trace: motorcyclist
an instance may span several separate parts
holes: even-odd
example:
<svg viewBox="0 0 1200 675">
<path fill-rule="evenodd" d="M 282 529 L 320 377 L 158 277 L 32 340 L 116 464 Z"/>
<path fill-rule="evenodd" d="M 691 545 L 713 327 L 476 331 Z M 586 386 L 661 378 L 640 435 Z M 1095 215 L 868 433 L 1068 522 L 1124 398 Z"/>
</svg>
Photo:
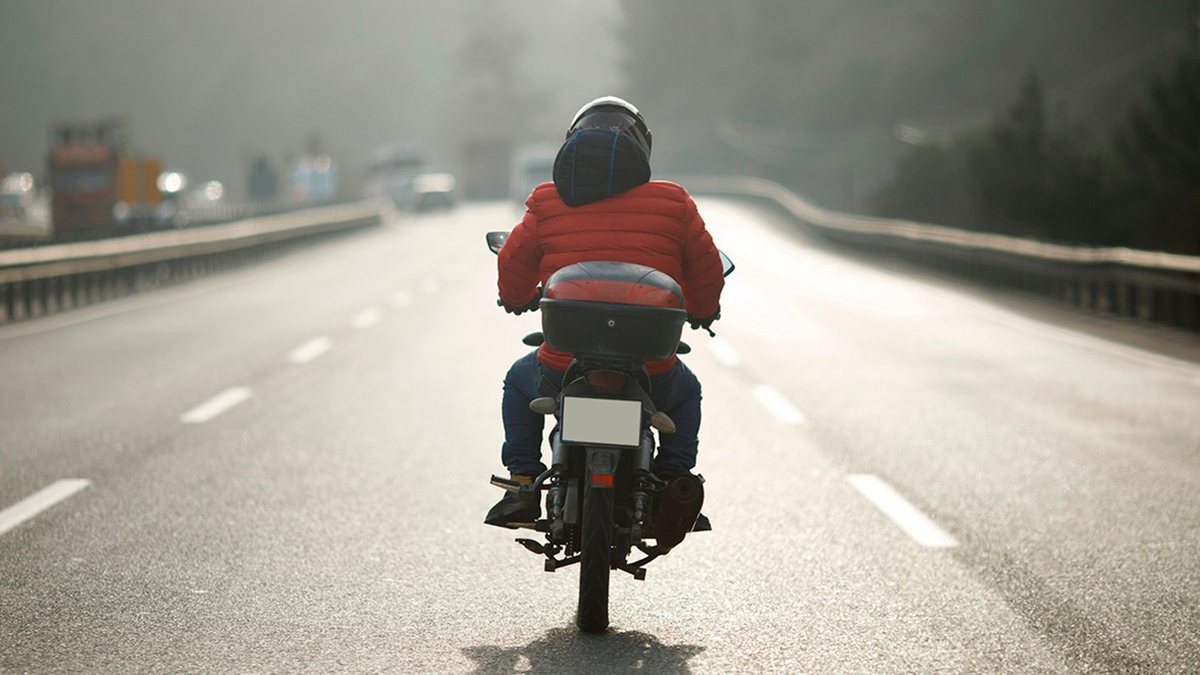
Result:
<svg viewBox="0 0 1200 675">
<path fill-rule="evenodd" d="M 650 180 L 651 133 L 639 111 L 632 104 L 611 95 L 588 102 L 573 118 L 554 164 L 553 181 L 536 187 L 526 201 L 526 212 L 498 254 L 498 283 L 500 298 L 506 310 L 517 315 L 537 307 L 539 288 L 557 269 L 579 262 L 604 260 L 645 265 L 669 274 L 682 288 L 692 328 L 707 327 L 719 317 L 719 300 L 724 281 L 720 256 L 690 195 L 675 183 Z M 546 469 L 540 458 L 545 418 L 529 409 L 529 401 L 559 388 L 572 356 L 544 345 L 514 362 L 504 380 L 502 411 L 505 433 L 501 459 L 514 479 L 527 484 Z M 701 387 L 693 372 L 675 357 L 647 363 L 653 403 L 675 420 L 677 431 L 663 435 L 651 471 L 664 480 L 690 472 L 695 466 L 701 417 Z M 535 521 L 542 514 L 538 496 L 507 492 L 486 516 L 485 523 L 506 527 Z"/>
</svg>

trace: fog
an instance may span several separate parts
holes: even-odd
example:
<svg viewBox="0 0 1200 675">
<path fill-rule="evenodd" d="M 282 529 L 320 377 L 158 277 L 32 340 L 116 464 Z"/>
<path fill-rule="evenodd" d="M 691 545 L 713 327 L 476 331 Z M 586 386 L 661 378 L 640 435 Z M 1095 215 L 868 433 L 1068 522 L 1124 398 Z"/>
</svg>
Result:
<svg viewBox="0 0 1200 675">
<path fill-rule="evenodd" d="M 313 145 L 337 158 L 350 185 L 373 148 L 389 143 L 419 150 L 436 169 L 462 170 L 462 147 L 470 142 L 557 143 L 571 114 L 584 101 L 607 92 L 625 95 L 643 108 L 656 135 L 655 171 L 763 174 L 831 206 L 866 211 L 870 195 L 888 180 L 905 147 L 985 124 L 1014 100 L 1021 77 L 1033 70 L 1042 75 L 1054 112 L 1104 134 L 1155 76 L 1165 72 L 1196 29 L 1187 23 L 1193 0 L 1066 0 L 1060 3 L 989 0 L 949 3 L 939 0 L 756 0 L 740 3 L 705 0 L 456 0 L 428 3 L 357 0 L 341 3 L 109 0 L 0 0 L 0 167 L 43 175 L 49 130 L 53 123 L 125 116 L 137 150 L 199 180 L 220 179 L 239 197 L 252 159 L 263 154 L 280 168 Z"/>
<path fill-rule="evenodd" d="M 504 132 L 518 142 L 557 141 L 568 116 L 584 101 L 612 90 L 616 83 L 613 3 L 560 0 L 397 2 L 365 0 L 337 3 L 298 3 L 282 0 L 178 2 L 57 0 L 30 2 L 4 0 L 0 5 L 0 167 L 43 174 L 51 124 L 126 116 L 137 152 L 162 158 L 164 165 L 200 180 L 224 180 L 237 195 L 253 157 L 265 153 L 278 167 L 316 141 L 352 173 L 377 145 L 395 144 L 420 150 L 433 166 L 453 169 L 463 139 Z M 469 48 L 487 46 L 486 70 Z"/>
</svg>

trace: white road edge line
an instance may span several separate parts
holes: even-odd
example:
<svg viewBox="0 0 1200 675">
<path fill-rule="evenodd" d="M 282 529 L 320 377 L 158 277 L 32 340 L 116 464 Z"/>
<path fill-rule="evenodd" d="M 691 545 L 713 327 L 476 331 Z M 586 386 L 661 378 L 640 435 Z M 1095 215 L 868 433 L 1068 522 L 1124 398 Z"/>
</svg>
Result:
<svg viewBox="0 0 1200 675">
<path fill-rule="evenodd" d="M 291 363 L 300 364 L 305 364 L 314 360 L 329 350 L 332 345 L 332 340 L 327 336 L 320 336 L 313 338 L 292 350 L 288 355 L 288 359 Z"/>
<path fill-rule="evenodd" d="M 350 321 L 350 325 L 360 329 L 365 328 L 369 328 L 378 323 L 383 317 L 383 311 L 377 307 L 368 307 L 354 316 Z"/>
<path fill-rule="evenodd" d="M 207 422 L 250 398 L 252 394 L 251 389 L 247 387 L 231 387 L 184 413 L 180 419 L 183 423 L 198 424 Z"/>
<path fill-rule="evenodd" d="M 781 422 L 788 425 L 801 425 L 807 423 L 807 418 L 776 389 L 768 385 L 761 385 L 754 388 L 753 393 L 756 399 L 763 405 Z"/>
<path fill-rule="evenodd" d="M 90 481 L 85 479 L 63 479 L 57 481 L 28 497 L 0 512 L 0 534 L 3 534 L 90 485 Z"/>
<path fill-rule="evenodd" d="M 905 499 L 888 484 L 877 476 L 869 474 L 853 474 L 846 478 L 863 496 L 921 546 L 929 548 L 951 548 L 956 547 L 960 544 L 953 536 L 940 527 Z"/>
<path fill-rule="evenodd" d="M 718 362 L 727 367 L 735 367 L 741 363 L 740 355 L 734 347 L 725 339 L 718 337 L 713 337 L 708 342 L 709 349 Z"/>
</svg>

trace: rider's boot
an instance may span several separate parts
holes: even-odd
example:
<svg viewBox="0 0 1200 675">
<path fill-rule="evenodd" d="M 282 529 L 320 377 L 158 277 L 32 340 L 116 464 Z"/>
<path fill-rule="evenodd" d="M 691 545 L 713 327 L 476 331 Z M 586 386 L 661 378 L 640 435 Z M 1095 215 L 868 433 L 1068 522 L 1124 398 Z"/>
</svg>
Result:
<svg viewBox="0 0 1200 675">
<path fill-rule="evenodd" d="M 536 492 L 527 494 L 506 491 L 501 500 L 492 507 L 485 518 L 485 524 L 513 529 L 517 529 L 517 524 L 525 524 L 532 523 L 538 520 L 541 514 L 540 493 Z M 530 484 L 533 480 L 532 476 L 512 474 L 511 479 L 523 484 Z"/>
</svg>

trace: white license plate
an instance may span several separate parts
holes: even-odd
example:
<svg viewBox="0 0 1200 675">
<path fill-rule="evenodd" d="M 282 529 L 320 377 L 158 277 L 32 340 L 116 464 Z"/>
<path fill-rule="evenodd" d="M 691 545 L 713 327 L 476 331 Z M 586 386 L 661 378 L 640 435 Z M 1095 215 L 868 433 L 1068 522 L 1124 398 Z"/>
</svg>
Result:
<svg viewBox="0 0 1200 675">
<path fill-rule="evenodd" d="M 573 397 L 568 396 L 563 398 L 562 427 L 562 441 L 570 443 L 618 445 L 625 446 L 640 446 L 642 404 L 637 401 Z"/>
</svg>

